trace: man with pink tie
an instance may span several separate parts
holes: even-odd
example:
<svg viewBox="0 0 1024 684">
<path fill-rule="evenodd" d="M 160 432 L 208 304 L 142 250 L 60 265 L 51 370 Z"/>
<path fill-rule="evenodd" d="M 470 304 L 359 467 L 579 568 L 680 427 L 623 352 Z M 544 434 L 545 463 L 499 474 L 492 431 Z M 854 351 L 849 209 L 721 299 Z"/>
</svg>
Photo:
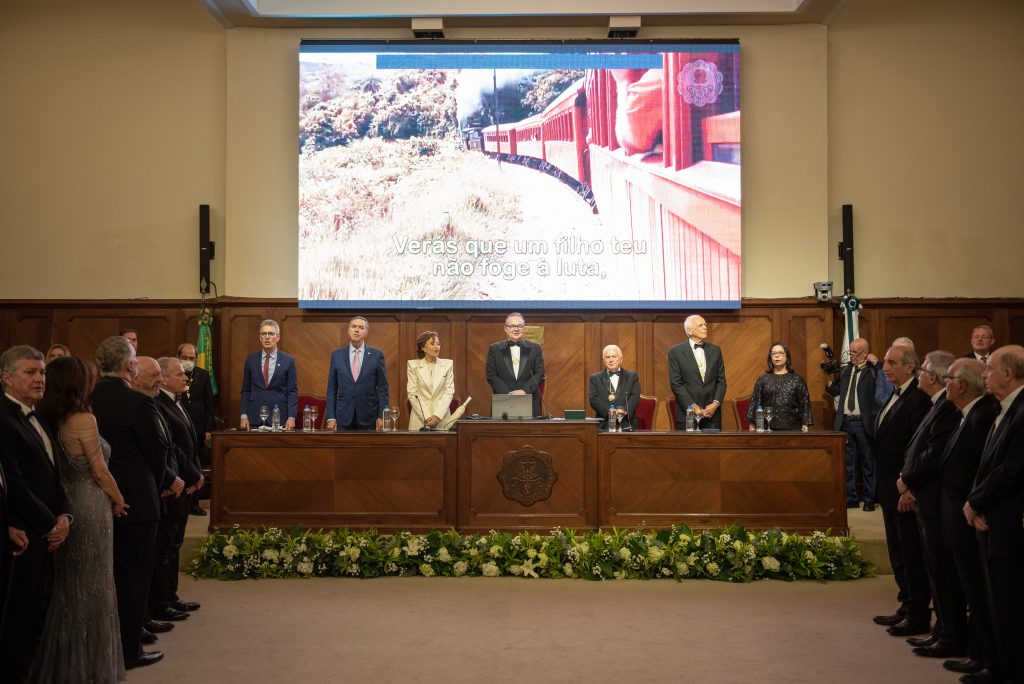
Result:
<svg viewBox="0 0 1024 684">
<path fill-rule="evenodd" d="M 364 343 L 369 331 L 369 324 L 366 318 L 358 316 L 351 319 L 348 328 L 350 344 L 334 351 L 331 356 L 327 386 L 326 409 L 326 428 L 338 430 L 380 430 L 383 425 L 382 411 L 389 406 L 389 389 L 384 355 L 380 350 L 370 347 Z"/>
</svg>

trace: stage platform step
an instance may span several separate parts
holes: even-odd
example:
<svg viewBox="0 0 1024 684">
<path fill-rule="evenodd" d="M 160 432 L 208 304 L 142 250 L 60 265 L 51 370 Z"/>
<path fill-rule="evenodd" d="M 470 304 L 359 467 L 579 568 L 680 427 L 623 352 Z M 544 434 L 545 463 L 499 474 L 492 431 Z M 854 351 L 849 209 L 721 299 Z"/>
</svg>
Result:
<svg viewBox="0 0 1024 684">
<path fill-rule="evenodd" d="M 892 574 L 885 541 L 883 524 L 880 507 L 873 512 L 865 512 L 859 509 L 848 509 L 848 520 L 851 531 L 860 544 L 864 557 L 874 565 L 878 575 Z M 180 556 L 181 570 L 186 572 L 199 547 L 200 541 L 207 533 L 210 517 L 206 516 L 190 516 Z M 203 508 L 208 510 L 210 501 L 205 499 L 201 504 Z"/>
</svg>

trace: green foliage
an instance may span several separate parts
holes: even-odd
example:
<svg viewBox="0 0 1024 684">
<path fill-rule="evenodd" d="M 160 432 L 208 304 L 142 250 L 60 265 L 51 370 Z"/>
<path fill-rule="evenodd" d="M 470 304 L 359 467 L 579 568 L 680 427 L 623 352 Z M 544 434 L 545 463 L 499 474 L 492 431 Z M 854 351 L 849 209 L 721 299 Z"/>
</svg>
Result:
<svg viewBox="0 0 1024 684">
<path fill-rule="evenodd" d="M 818 531 L 807 537 L 775 530 L 749 532 L 740 526 L 697 532 L 682 524 L 667 530 L 617 530 L 580 533 L 557 528 L 547 535 L 493 531 L 485 535 L 463 535 L 454 530 L 434 530 L 422 536 L 405 531 L 386 536 L 373 531 L 309 531 L 297 527 L 287 531 L 271 528 L 261 532 L 233 528 L 229 533 L 206 536 L 192 565 L 193 577 L 225 579 L 327 576 L 369 578 L 383 576 L 517 576 L 526 578 L 639 579 L 709 579 L 733 582 L 772 579 L 848 580 L 873 575 L 873 567 L 862 557 L 856 541 L 851 536 L 833 537 Z"/>
<path fill-rule="evenodd" d="M 530 80 L 530 84 L 523 98 L 523 104 L 531 114 L 536 114 L 541 112 L 557 98 L 570 85 L 584 76 L 584 69 L 557 69 L 534 75 Z"/>
</svg>

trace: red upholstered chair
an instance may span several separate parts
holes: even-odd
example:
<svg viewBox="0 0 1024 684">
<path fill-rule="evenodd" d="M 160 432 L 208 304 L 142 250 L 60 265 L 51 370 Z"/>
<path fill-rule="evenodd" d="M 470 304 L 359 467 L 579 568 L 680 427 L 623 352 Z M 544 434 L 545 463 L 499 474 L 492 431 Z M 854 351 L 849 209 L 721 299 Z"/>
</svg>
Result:
<svg viewBox="0 0 1024 684">
<path fill-rule="evenodd" d="M 733 402 L 733 410 L 737 425 L 737 430 L 747 431 L 751 424 L 745 419 L 752 400 L 752 395 L 747 396 L 736 398 Z"/>
<path fill-rule="evenodd" d="M 636 410 L 636 430 L 653 430 L 657 411 L 658 402 L 656 398 L 641 394 Z"/>
<path fill-rule="evenodd" d="M 301 429 L 302 423 L 302 418 L 304 409 L 307 405 L 315 407 L 317 412 L 317 419 L 313 429 L 322 429 L 325 421 L 326 403 L 326 399 L 315 395 L 304 395 L 300 394 L 298 398 L 298 415 L 296 419 L 297 427 Z"/>
<path fill-rule="evenodd" d="M 668 398 L 666 401 L 671 430 L 677 430 L 676 415 L 676 410 L 677 402 L 674 396 Z"/>
</svg>

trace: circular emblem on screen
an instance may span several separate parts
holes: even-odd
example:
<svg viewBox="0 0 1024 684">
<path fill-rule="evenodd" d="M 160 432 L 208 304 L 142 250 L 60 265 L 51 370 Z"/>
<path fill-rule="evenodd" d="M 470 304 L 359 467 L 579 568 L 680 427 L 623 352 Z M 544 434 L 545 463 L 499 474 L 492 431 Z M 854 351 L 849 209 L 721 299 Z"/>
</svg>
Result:
<svg viewBox="0 0 1024 684">
<path fill-rule="evenodd" d="M 715 64 L 698 59 L 685 65 L 679 74 L 677 81 L 677 89 L 685 102 L 695 107 L 701 107 L 716 102 L 723 89 L 723 75 Z"/>
<path fill-rule="evenodd" d="M 496 477 L 502 486 L 502 492 L 506 498 L 517 501 L 527 507 L 536 502 L 549 498 L 558 476 L 553 467 L 549 453 L 539 451 L 528 445 L 522 449 L 508 452 L 504 457 L 502 467 Z"/>
</svg>

